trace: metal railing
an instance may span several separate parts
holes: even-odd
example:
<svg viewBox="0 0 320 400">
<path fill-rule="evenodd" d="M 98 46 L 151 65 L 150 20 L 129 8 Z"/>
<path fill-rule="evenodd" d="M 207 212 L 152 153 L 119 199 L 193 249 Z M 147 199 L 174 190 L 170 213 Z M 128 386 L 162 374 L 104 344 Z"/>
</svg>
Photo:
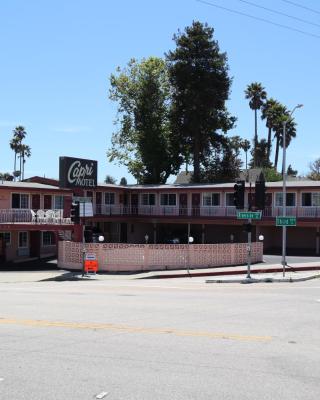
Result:
<svg viewBox="0 0 320 400">
<path fill-rule="evenodd" d="M 39 224 L 70 224 L 72 223 L 70 218 L 63 218 L 63 210 L 46 210 L 38 209 L 40 210 L 24 209 L 0 209 L 0 224 L 22 223 Z"/>
<path fill-rule="evenodd" d="M 167 206 L 145 206 L 129 205 L 125 206 L 121 205 L 94 205 L 94 215 L 123 216 L 157 216 L 168 217 L 172 216 L 181 217 L 210 217 L 215 218 L 232 217 L 236 217 L 237 211 L 235 207 L 231 206 L 225 207 L 213 206 L 191 207 Z M 320 207 L 296 207 L 288 206 L 286 209 L 286 216 L 294 216 L 298 218 L 320 218 Z M 278 207 L 266 207 L 262 214 L 263 217 L 275 218 L 282 215 L 283 209 L 277 206 Z"/>
</svg>

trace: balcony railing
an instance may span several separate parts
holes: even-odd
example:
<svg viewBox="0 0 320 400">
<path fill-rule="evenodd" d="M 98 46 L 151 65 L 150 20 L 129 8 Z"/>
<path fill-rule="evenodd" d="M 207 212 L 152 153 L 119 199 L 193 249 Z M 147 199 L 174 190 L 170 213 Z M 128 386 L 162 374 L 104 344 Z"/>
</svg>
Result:
<svg viewBox="0 0 320 400">
<path fill-rule="evenodd" d="M 63 218 L 63 210 L 47 210 L 17 209 L 0 209 L 0 224 L 22 223 L 39 224 L 71 224 L 71 218 Z"/>
<path fill-rule="evenodd" d="M 236 218 L 237 212 L 236 208 L 232 206 L 228 207 L 211 206 L 195 207 L 163 206 L 143 206 L 103 205 L 94 205 L 94 215 L 121 216 L 140 216 L 183 217 L 206 217 L 219 218 L 232 217 Z M 288 206 L 286 209 L 286 216 L 295 216 L 299 218 L 320 218 L 320 207 L 296 207 Z M 282 216 L 283 211 L 282 207 L 266 207 L 262 214 L 263 217 L 267 217 L 274 218 L 278 216 Z"/>
</svg>

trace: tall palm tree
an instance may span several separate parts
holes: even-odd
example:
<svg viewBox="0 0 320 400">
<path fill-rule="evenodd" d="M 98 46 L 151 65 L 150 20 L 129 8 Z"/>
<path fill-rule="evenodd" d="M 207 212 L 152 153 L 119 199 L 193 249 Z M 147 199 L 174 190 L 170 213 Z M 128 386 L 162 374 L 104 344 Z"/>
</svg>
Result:
<svg viewBox="0 0 320 400">
<path fill-rule="evenodd" d="M 249 151 L 251 147 L 250 142 L 250 141 L 246 139 L 241 142 L 241 148 L 244 150 L 246 158 L 245 166 L 246 172 L 246 181 L 248 181 L 248 177 L 247 164 L 247 152 Z"/>
<path fill-rule="evenodd" d="M 282 109 L 282 114 L 278 116 L 278 117 L 275 124 L 275 131 L 274 138 L 276 138 L 276 147 L 274 167 L 277 169 L 279 150 L 280 147 L 284 148 L 283 147 L 283 122 L 289 118 L 291 118 L 287 121 L 286 126 L 286 149 L 290 144 L 292 139 L 296 137 L 296 124 L 293 119 L 290 115 L 286 107 L 282 105 L 281 107 Z"/>
<path fill-rule="evenodd" d="M 22 142 L 22 141 L 26 136 L 26 132 L 24 127 L 22 126 L 17 126 L 13 131 L 13 136 L 9 144 L 10 144 L 10 148 L 14 151 L 15 155 L 14 160 L 14 170 L 13 174 L 16 178 L 17 176 L 21 176 L 21 161 L 20 164 L 20 175 L 16 169 L 16 163 L 17 155 L 20 151 L 20 146 Z"/>
<path fill-rule="evenodd" d="M 28 159 L 31 155 L 31 150 L 30 146 L 23 144 L 21 144 L 20 149 L 20 162 L 22 158 L 22 172 L 21 177 L 22 175 L 22 181 L 24 178 L 24 166 L 26 161 L 25 158 L 27 157 Z"/>
<path fill-rule="evenodd" d="M 256 157 L 255 152 L 258 140 L 257 125 L 257 110 L 259 110 L 264 103 L 264 101 L 267 97 L 267 94 L 264 87 L 263 87 L 261 83 L 255 82 L 254 82 L 247 86 L 247 87 L 245 91 L 245 98 L 250 100 L 249 101 L 249 105 L 252 110 L 254 110 L 255 114 L 255 123 L 254 146 L 254 168 L 256 165 Z"/>
<path fill-rule="evenodd" d="M 267 159 L 269 163 L 270 161 L 271 149 L 272 131 L 275 127 L 276 120 L 279 114 L 279 109 L 280 103 L 274 99 L 270 98 L 262 105 L 261 110 L 262 111 L 261 118 L 262 120 L 266 119 L 266 126 L 268 129 L 267 150 Z"/>
</svg>

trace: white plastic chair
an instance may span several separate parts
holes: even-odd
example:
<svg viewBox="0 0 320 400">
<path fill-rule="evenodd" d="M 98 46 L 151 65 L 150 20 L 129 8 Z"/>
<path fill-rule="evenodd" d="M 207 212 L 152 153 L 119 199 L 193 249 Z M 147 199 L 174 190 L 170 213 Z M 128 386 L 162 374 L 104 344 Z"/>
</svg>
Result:
<svg viewBox="0 0 320 400">
<path fill-rule="evenodd" d="M 39 211 L 38 209 L 36 213 L 37 217 L 37 221 L 40 223 L 44 223 L 45 221 L 45 214 L 44 210 L 39 209 Z"/>
</svg>

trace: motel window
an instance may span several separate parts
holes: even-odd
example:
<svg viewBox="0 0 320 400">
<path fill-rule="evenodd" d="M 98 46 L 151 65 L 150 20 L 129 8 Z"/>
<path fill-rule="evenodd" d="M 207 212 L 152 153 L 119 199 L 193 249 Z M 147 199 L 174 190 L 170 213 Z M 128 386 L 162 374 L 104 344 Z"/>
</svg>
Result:
<svg viewBox="0 0 320 400">
<path fill-rule="evenodd" d="M 175 206 L 176 204 L 176 194 L 161 194 L 160 200 L 160 204 L 164 206 Z"/>
<path fill-rule="evenodd" d="M 318 192 L 312 192 L 307 193 L 302 193 L 302 206 L 308 206 L 319 207 L 320 205 L 320 193 Z"/>
<path fill-rule="evenodd" d="M 105 193 L 105 204 L 107 205 L 111 205 L 115 204 L 115 194 L 113 193 Z"/>
<path fill-rule="evenodd" d="M 42 245 L 44 246 L 48 246 L 55 245 L 55 237 L 54 232 L 50 232 L 48 231 L 46 232 L 42 232 Z"/>
<path fill-rule="evenodd" d="M 16 208 L 25 209 L 29 208 L 29 195 L 27 194 L 13 193 L 12 196 L 12 208 Z"/>
<path fill-rule="evenodd" d="M 226 206 L 231 207 L 229 206 L 234 206 L 234 193 L 226 193 Z"/>
<path fill-rule="evenodd" d="M 296 194 L 294 193 L 286 193 L 286 206 L 289 207 L 294 207 L 296 204 Z M 280 192 L 276 193 L 275 194 L 275 206 L 278 207 L 282 207 L 283 205 L 283 194 Z"/>
<path fill-rule="evenodd" d="M 28 246 L 28 232 L 19 232 L 19 239 L 18 244 L 19 248 L 27 248 Z"/>
<path fill-rule="evenodd" d="M 155 205 L 155 194 L 151 193 L 143 193 L 141 196 L 141 204 L 145 206 L 150 205 L 150 206 Z"/>
<path fill-rule="evenodd" d="M 64 208 L 64 196 L 60 195 L 58 195 L 54 197 L 54 209 L 60 210 Z"/>
<path fill-rule="evenodd" d="M 220 193 L 204 193 L 203 196 L 203 205 L 206 206 L 219 206 L 220 204 Z"/>
<path fill-rule="evenodd" d="M 11 243 L 11 233 L 9 232 L 0 232 L 0 240 L 1 238 L 8 247 Z"/>
</svg>

